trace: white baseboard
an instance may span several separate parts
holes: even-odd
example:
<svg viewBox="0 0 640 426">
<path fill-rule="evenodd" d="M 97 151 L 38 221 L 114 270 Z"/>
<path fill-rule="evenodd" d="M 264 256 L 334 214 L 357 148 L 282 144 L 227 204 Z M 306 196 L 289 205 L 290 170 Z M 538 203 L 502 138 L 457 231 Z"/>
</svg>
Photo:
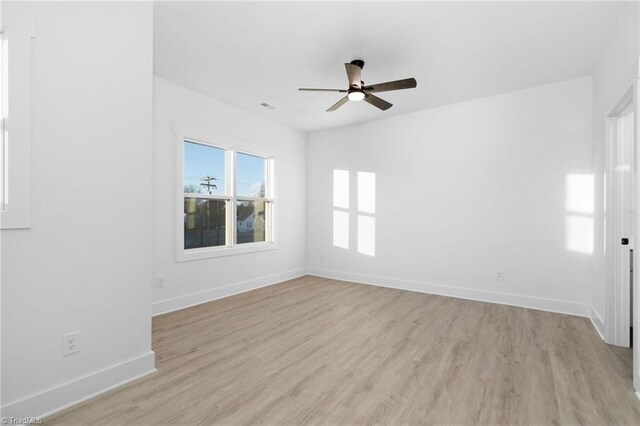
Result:
<svg viewBox="0 0 640 426">
<path fill-rule="evenodd" d="M 153 316 L 167 313 L 208 302 L 241 293 L 259 288 L 264 287 L 306 275 L 306 268 L 302 268 L 236 283 L 217 288 L 189 294 L 159 301 L 153 303 L 152 308 L 152 312 Z"/>
<path fill-rule="evenodd" d="M 603 341 L 605 341 L 604 334 L 604 322 L 601 316 L 593 306 L 591 306 L 590 314 L 590 318 L 593 325 L 596 330 Z"/>
<path fill-rule="evenodd" d="M 316 276 L 390 288 L 445 296 L 514 306 L 585 317 L 590 317 L 591 305 L 560 300 L 513 294 L 466 288 L 440 284 L 360 274 L 310 267 L 307 274 Z"/>
<path fill-rule="evenodd" d="M 17 419 L 33 417 L 40 417 L 44 418 L 69 407 L 80 403 L 156 371 L 155 366 L 155 353 L 151 351 L 140 356 L 103 369 L 14 402 L 9 403 L 2 407 L 2 414 L 4 419 L 12 417 Z"/>
</svg>

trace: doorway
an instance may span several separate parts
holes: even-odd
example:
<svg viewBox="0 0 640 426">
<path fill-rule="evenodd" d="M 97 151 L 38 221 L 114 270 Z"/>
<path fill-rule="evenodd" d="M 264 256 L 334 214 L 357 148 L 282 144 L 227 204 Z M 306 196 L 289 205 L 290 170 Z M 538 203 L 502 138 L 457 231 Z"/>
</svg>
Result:
<svg viewBox="0 0 640 426">
<path fill-rule="evenodd" d="M 639 297 L 634 292 L 634 248 L 637 238 L 637 223 L 636 194 L 638 190 L 636 167 L 636 103 L 634 99 L 634 88 L 631 88 L 625 95 L 607 118 L 607 163 L 606 186 L 608 194 L 606 206 L 607 274 L 607 343 L 632 348 L 639 345 L 637 326 L 634 334 L 634 312 L 639 306 L 633 301 Z M 640 389 L 639 363 L 640 358 L 636 347 L 633 351 L 634 365 L 633 379 L 636 390 Z"/>
</svg>

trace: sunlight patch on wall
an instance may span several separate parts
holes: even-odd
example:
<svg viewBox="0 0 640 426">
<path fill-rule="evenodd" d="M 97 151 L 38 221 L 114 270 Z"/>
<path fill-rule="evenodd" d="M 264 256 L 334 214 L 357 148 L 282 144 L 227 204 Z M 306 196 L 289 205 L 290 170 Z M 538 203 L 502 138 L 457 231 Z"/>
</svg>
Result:
<svg viewBox="0 0 640 426">
<path fill-rule="evenodd" d="M 345 249 L 349 249 L 349 213 L 347 209 L 349 208 L 349 182 L 350 174 L 348 170 L 333 169 L 333 204 L 334 208 L 333 215 L 333 245 Z"/>
<path fill-rule="evenodd" d="M 357 179 L 358 211 L 373 214 L 375 213 L 375 192 L 376 188 L 375 173 L 365 172 L 357 172 Z"/>
<path fill-rule="evenodd" d="M 333 245 L 340 248 L 349 249 L 349 213 L 347 212 L 334 210 L 333 215 Z"/>
<path fill-rule="evenodd" d="M 594 236 L 594 178 L 593 174 L 568 174 L 566 177 L 566 209 L 567 213 L 566 226 L 566 249 L 573 252 L 587 254 L 593 254 Z"/>
<path fill-rule="evenodd" d="M 375 256 L 375 218 L 370 216 L 360 215 L 358 217 L 358 230 L 357 249 L 359 253 L 371 256 Z"/>
<path fill-rule="evenodd" d="M 566 208 L 568 212 L 571 212 L 587 214 L 593 214 L 594 210 L 594 179 L 592 174 L 569 174 L 566 178 Z"/>
<path fill-rule="evenodd" d="M 343 208 L 349 208 L 349 171 L 341 170 L 333 169 L 333 203 L 334 207 Z"/>
<path fill-rule="evenodd" d="M 592 217 L 576 215 L 568 215 L 566 223 L 567 234 L 566 249 L 569 251 L 580 253 L 589 254 L 593 254 L 594 222 Z"/>
<path fill-rule="evenodd" d="M 357 227 L 356 232 L 357 252 L 369 256 L 375 257 L 376 234 L 375 230 L 376 190 L 376 174 L 369 172 L 357 172 Z M 346 170 L 333 169 L 333 246 L 349 250 L 350 237 L 350 220 L 351 214 L 350 207 L 350 172 Z"/>
</svg>

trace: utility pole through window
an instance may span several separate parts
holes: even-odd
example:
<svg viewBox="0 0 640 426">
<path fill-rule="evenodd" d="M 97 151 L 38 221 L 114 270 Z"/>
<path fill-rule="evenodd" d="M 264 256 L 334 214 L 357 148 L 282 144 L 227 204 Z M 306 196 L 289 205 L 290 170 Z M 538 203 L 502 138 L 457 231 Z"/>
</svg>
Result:
<svg viewBox="0 0 640 426">
<path fill-rule="evenodd" d="M 211 177 L 207 175 L 201 179 L 203 183 L 199 184 L 202 186 L 206 187 L 207 189 L 208 194 L 211 195 L 212 193 L 211 191 L 213 187 L 213 189 L 217 189 L 217 185 L 210 183 L 213 181 L 218 180 L 214 177 Z"/>
</svg>

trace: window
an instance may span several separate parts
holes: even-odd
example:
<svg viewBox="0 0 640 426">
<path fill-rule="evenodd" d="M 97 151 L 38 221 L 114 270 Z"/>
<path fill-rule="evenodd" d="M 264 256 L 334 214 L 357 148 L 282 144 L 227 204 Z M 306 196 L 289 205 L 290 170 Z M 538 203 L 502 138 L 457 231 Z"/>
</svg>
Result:
<svg viewBox="0 0 640 426">
<path fill-rule="evenodd" d="M 273 234 L 273 158 L 230 147 L 218 146 L 200 139 L 180 137 L 179 142 L 182 148 L 181 204 L 180 209 L 181 222 L 177 255 L 178 260 L 188 260 L 229 255 L 275 248 Z M 217 138 L 211 137 L 206 140 L 212 140 Z M 224 143 L 226 138 L 220 138 Z"/>
<path fill-rule="evenodd" d="M 34 25 L 30 18 L 23 20 L 12 14 L 5 14 L 3 18 L 2 27 L 0 31 L 0 229 L 29 229 L 31 225 L 31 155 L 32 133 L 31 112 L 32 90 L 31 85 L 33 76 L 32 69 L 33 46 L 35 38 Z"/>
<path fill-rule="evenodd" d="M 227 246 L 227 236 L 226 213 L 230 199 L 226 183 L 227 169 L 227 151 L 222 149 L 189 141 L 184 141 L 184 170 L 183 174 L 184 210 L 184 249 L 220 246 Z"/>
<path fill-rule="evenodd" d="M 236 215 L 236 243 L 240 244 L 256 242 L 263 242 L 268 240 L 267 223 L 270 223 L 270 201 L 266 196 L 268 160 L 262 157 L 238 152 L 236 156 L 236 180 L 235 178 L 237 196 Z"/>
<path fill-rule="evenodd" d="M 0 163 L 1 167 L 0 180 L 0 211 L 4 211 L 6 206 L 6 197 L 8 192 L 6 187 L 7 179 L 7 160 L 6 156 L 7 148 L 7 130 L 6 126 L 8 109 L 8 80 L 7 72 L 8 66 L 8 53 L 7 42 L 4 30 L 0 29 L 0 144 Z"/>
</svg>

